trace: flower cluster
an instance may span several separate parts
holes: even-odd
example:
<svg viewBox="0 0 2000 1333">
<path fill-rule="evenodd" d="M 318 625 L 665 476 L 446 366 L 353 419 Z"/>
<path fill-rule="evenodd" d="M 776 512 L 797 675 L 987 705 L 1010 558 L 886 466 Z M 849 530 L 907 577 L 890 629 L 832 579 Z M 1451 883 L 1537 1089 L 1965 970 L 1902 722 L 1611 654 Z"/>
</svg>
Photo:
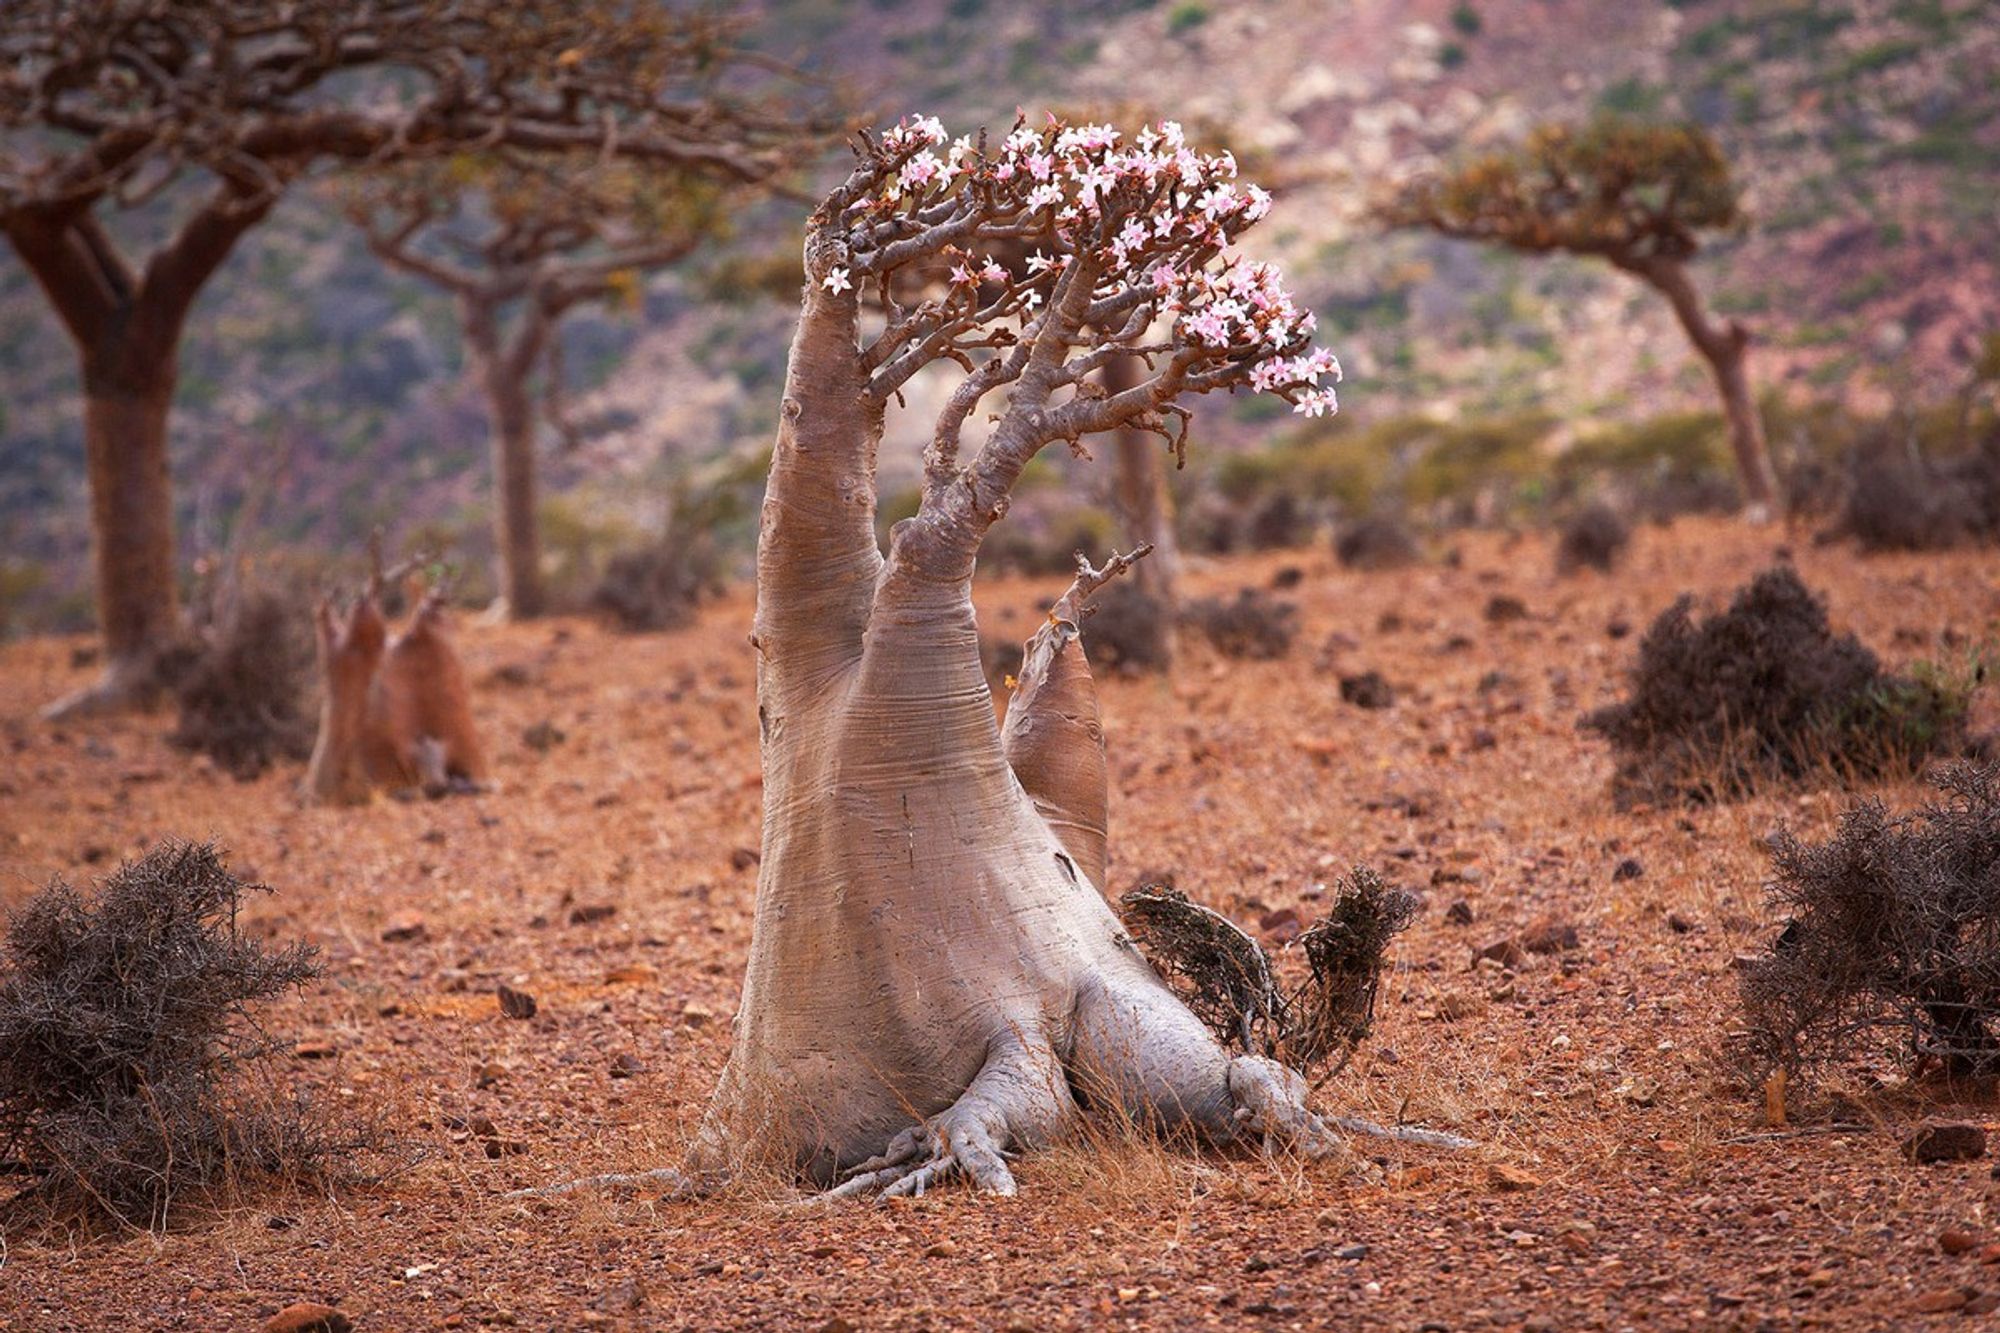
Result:
<svg viewBox="0 0 2000 1333">
<path fill-rule="evenodd" d="M 1166 316 L 1194 388 L 1246 387 L 1283 396 L 1300 412 L 1316 416 L 1334 410 L 1338 364 L 1329 352 L 1311 347 L 1315 318 L 1295 303 L 1274 264 L 1246 262 L 1229 250 L 1235 236 L 1270 213 L 1270 192 L 1240 180 L 1231 153 L 1203 154 L 1188 144 L 1182 126 L 1168 120 L 1127 137 L 1111 125 L 1050 122 L 1038 129 L 1018 122 L 997 148 L 965 136 L 951 141 L 936 117 L 906 118 L 872 142 L 854 187 L 837 198 L 850 262 L 827 271 L 820 282 L 839 293 L 924 258 L 941 260 L 946 293 L 940 319 L 1017 320 L 1024 337 L 1043 326 L 1064 273 L 1081 260 L 1091 279 L 1090 304 L 1100 322 L 1108 311 L 1137 331 Z"/>
</svg>

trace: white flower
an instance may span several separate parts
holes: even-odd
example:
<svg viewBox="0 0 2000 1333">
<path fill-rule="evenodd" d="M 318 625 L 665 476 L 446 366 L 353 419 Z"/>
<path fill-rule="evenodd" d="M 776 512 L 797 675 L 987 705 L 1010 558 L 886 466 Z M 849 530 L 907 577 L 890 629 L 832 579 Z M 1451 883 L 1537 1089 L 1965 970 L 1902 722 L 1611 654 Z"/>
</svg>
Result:
<svg viewBox="0 0 2000 1333">
<path fill-rule="evenodd" d="M 853 285 L 850 279 L 850 270 L 845 267 L 833 267 L 822 281 L 822 286 L 831 292 L 838 294 L 851 289 Z"/>
</svg>

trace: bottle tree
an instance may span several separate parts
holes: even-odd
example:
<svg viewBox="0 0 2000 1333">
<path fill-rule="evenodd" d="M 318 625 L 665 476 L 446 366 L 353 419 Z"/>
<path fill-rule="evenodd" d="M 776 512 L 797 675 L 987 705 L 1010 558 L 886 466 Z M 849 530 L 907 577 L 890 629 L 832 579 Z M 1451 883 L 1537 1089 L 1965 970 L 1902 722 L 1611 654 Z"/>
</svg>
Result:
<svg viewBox="0 0 2000 1333">
<path fill-rule="evenodd" d="M 1136 426 L 1184 447 L 1190 397 L 1237 390 L 1274 392 L 1314 416 L 1332 410 L 1336 365 L 1270 265 L 1238 257 L 1231 244 L 1270 208 L 1266 192 L 1237 180 L 1233 158 L 1199 153 L 1170 122 L 1127 136 L 1106 125 L 1051 123 L 949 142 L 937 121 L 921 117 L 859 142 L 857 166 L 811 215 L 804 244 L 805 291 L 784 388 L 758 548 L 755 628 L 765 808 L 754 932 L 732 1051 L 688 1164 L 697 1183 L 755 1161 L 773 1162 L 849 1192 L 914 1192 L 955 1173 L 998 1193 L 1015 1189 L 1006 1153 L 1047 1141 L 1079 1115 L 1078 1095 L 1226 1141 L 1275 1135 L 1317 1155 L 1339 1146 L 1330 1124 L 1307 1108 L 1303 1079 L 1272 1060 L 1227 1050 L 1141 958 L 1105 899 L 1107 775 L 1083 611 L 1091 594 L 1141 552 L 1087 562 L 1031 641 L 1002 727 L 982 672 L 971 591 L 978 551 L 1030 460 L 1042 449 Z M 904 383 L 939 362 L 960 372 L 931 430 L 918 513 L 894 527 L 885 553 L 875 539 L 877 441 Z M 1100 372 L 1119 362 L 1143 369 L 1108 392 Z"/>
</svg>

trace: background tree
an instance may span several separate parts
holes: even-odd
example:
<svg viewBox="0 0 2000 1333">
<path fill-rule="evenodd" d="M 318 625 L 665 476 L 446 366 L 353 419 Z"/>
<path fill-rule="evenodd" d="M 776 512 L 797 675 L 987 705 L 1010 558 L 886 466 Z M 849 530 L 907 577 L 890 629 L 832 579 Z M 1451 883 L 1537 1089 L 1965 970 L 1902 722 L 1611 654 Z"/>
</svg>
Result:
<svg viewBox="0 0 2000 1333">
<path fill-rule="evenodd" d="M 858 144 L 859 165 L 811 216 L 804 251 L 806 287 L 787 374 L 759 541 L 755 626 L 766 811 L 753 940 L 732 1053 L 690 1162 L 704 1176 L 752 1155 L 861 1191 L 916 1192 L 954 1172 L 1001 1193 L 1015 1188 L 1002 1152 L 1046 1140 L 1077 1115 L 1073 1086 L 1149 1120 L 1190 1125 L 1220 1141 L 1275 1135 L 1318 1155 L 1338 1147 L 1296 1074 L 1260 1055 L 1230 1054 L 1144 961 L 1104 899 L 1108 793 L 1102 733 L 1081 631 L 1083 603 L 1133 557 L 1082 569 L 1029 644 L 1003 729 L 997 724 L 981 665 L 971 586 L 979 548 L 1029 462 L 1043 447 L 1133 425 L 1185 444 L 1188 396 L 1243 387 L 1277 392 L 1315 416 L 1332 408 L 1333 357 L 1310 347 L 1313 319 L 1286 295 L 1275 269 L 1231 256 L 1229 241 L 1270 207 L 1265 191 L 1233 183 L 1234 160 L 1195 152 L 1171 123 L 1126 140 L 1107 126 L 1017 126 L 1001 145 L 946 138 L 936 120 L 920 119 Z M 932 427 L 918 513 L 894 526 L 886 556 L 875 540 L 876 454 L 886 411 L 913 374 L 944 361 L 964 371 Z M 1132 387 L 1107 394 L 1102 369 L 1136 357 L 1148 368 Z M 988 249 L 1005 243 L 1028 251 L 1016 269 Z"/>
<path fill-rule="evenodd" d="M 1783 502 L 1745 365 L 1750 334 L 1736 319 L 1716 322 L 1701 298 L 1688 266 L 1699 252 L 1702 234 L 1738 230 L 1744 222 L 1739 193 L 1722 150 L 1704 130 L 1692 125 L 1657 125 L 1606 114 L 1581 127 L 1550 125 L 1535 129 L 1521 145 L 1478 156 L 1444 172 L 1416 178 L 1377 210 L 1389 225 L 1425 227 L 1449 237 L 1488 241 L 1533 253 L 1562 252 L 1599 257 L 1661 291 L 1718 385 L 1745 496 L 1753 511 L 1774 514 Z"/>
<path fill-rule="evenodd" d="M 769 172 L 768 141 L 784 128 L 727 98 L 688 95 L 690 77 L 705 78 L 721 35 L 712 21 L 618 0 L 303 0 L 277 7 L 255 0 L 13 0 L 0 13 L 0 229 L 49 300 L 76 345 L 83 388 L 99 614 L 108 664 L 99 684 L 57 706 L 59 712 L 149 701 L 157 692 L 157 657 L 180 633 L 167 433 L 181 331 L 203 286 L 292 184 L 320 164 L 379 163 L 473 146 L 530 153 L 594 151 L 756 180 Z M 128 208 L 135 240 L 114 240 L 109 215 Z"/>
<path fill-rule="evenodd" d="M 570 444 L 575 436 L 562 411 L 561 319 L 573 308 L 586 302 L 637 303 L 646 270 L 677 262 L 724 228 L 724 182 L 735 173 L 667 171 L 602 159 L 594 154 L 545 160 L 506 154 L 468 155 L 440 163 L 420 163 L 367 180 L 349 199 L 349 213 L 364 227 L 371 249 L 391 265 L 442 287 L 455 297 L 469 362 L 489 406 L 494 492 L 493 515 L 497 585 L 511 616 L 529 618 L 546 610 L 537 515 L 537 428 L 543 418 Z M 544 407 L 538 414 L 532 389 L 540 380 Z"/>
</svg>

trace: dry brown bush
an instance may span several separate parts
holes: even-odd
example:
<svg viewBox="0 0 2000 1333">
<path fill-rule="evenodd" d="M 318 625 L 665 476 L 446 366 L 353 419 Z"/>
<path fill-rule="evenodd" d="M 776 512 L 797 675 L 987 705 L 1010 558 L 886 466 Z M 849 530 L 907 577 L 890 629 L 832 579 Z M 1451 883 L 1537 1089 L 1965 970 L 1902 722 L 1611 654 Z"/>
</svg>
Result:
<svg viewBox="0 0 2000 1333">
<path fill-rule="evenodd" d="M 1272 597 L 1258 589 L 1242 588 L 1234 599 L 1202 598 L 1187 602 L 1181 613 L 1182 624 L 1198 630 L 1222 656 L 1239 659 L 1266 660 L 1283 657 L 1289 650 L 1298 630 L 1297 608 L 1292 602 Z"/>
<path fill-rule="evenodd" d="M 1609 740 L 1619 760 L 1612 791 L 1621 805 L 1639 801 L 1735 800 L 1772 781 L 1836 783 L 1848 779 L 1916 773 L 1932 755 L 1951 753 L 1963 745 L 1969 686 L 1933 671 L 1894 676 L 1852 635 L 1834 635 L 1824 607 L 1788 564 L 1769 567 L 1736 593 L 1727 609 L 1697 623 L 1692 597 L 1684 596 L 1660 615 L 1640 642 L 1628 699 L 1587 714 L 1582 725 Z"/>
<path fill-rule="evenodd" d="M 1931 779 L 1943 796 L 1906 816 L 1892 817 L 1880 801 L 1867 800 L 1846 812 L 1833 839 L 1812 845 L 1785 831 L 1776 842 L 1771 900 L 1790 921 L 1767 956 L 1745 969 L 1741 993 L 1745 1016 L 1764 1064 L 1798 1073 L 1892 1050 L 1950 1074 L 1985 1077 L 2000 1072 L 2000 765 L 1953 764 L 1942 767 Z"/>
<path fill-rule="evenodd" d="M 240 932 L 236 920 L 244 892 L 263 890 L 232 876 L 213 845 L 168 842 L 120 868 L 88 896 L 58 878 L 15 915 L 0 946 L 0 1160 L 40 1180 L 21 1197 L 142 1227 L 162 1227 L 177 1200 L 267 1179 L 319 1174 L 348 1148 L 309 1102 L 284 1093 L 259 1071 L 274 1045 L 255 1020 L 252 1007 L 313 982 L 321 973 L 315 950 L 299 943 L 273 952 Z"/>
</svg>

